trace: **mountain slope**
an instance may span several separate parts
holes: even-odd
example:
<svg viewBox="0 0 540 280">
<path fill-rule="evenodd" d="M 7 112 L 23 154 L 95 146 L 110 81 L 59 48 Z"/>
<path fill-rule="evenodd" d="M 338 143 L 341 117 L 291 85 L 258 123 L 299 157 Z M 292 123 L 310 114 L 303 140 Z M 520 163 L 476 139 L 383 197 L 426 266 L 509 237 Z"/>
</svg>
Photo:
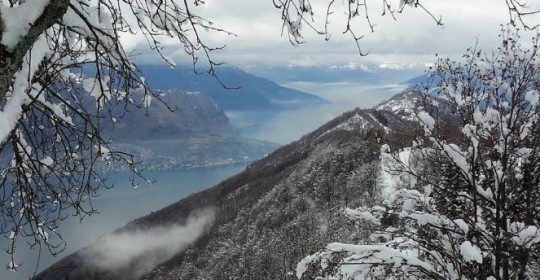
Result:
<svg viewBox="0 0 540 280">
<path fill-rule="evenodd" d="M 125 119 L 121 119 L 113 125 L 109 126 L 110 133 L 113 138 L 123 141 L 136 139 L 140 140 L 180 138 L 200 134 L 224 132 L 230 130 L 229 121 L 227 117 L 214 100 L 204 94 L 187 92 L 175 89 L 164 91 L 155 91 L 159 94 L 161 101 L 153 100 L 148 109 L 131 110 L 127 115 Z M 113 115 L 118 115 L 122 113 L 123 108 L 114 107 Z"/>
<path fill-rule="evenodd" d="M 282 110 L 327 103 L 326 101 L 314 95 L 281 86 L 276 83 L 266 79 L 252 75 L 237 68 L 227 67 L 217 67 L 216 74 L 219 80 L 205 72 L 198 74 L 194 73 L 193 68 L 180 66 L 172 69 L 163 66 L 151 65 L 143 65 L 141 69 L 145 78 L 152 87 L 161 89 L 180 88 L 187 91 L 202 92 L 206 94 L 215 100 L 225 111 L 234 110 L 250 111 L 265 110 Z"/>
<path fill-rule="evenodd" d="M 144 279 L 273 279 L 294 278 L 293 272 L 298 261 L 331 241 L 357 241 L 367 237 L 367 233 L 348 226 L 341 211 L 345 206 L 372 205 L 378 200 L 379 151 L 382 142 L 408 142 L 415 134 L 418 125 L 408 117 L 387 109 L 382 103 L 379 109 L 362 110 L 358 109 L 345 113 L 299 140 L 281 148 L 264 158 L 252 164 L 243 172 L 226 180 L 210 189 L 186 198 L 161 210 L 131 222 L 121 232 L 164 225 L 184 220 L 192 213 L 202 208 L 213 207 L 217 214 L 214 225 L 194 244 L 148 273 Z M 130 268 L 137 267 L 142 258 L 133 261 L 130 267 L 124 267 L 114 271 L 104 271 L 91 266 L 80 257 L 84 250 L 62 260 L 39 275 L 35 279 L 115 279 L 121 277 L 130 277 Z M 403 94 L 400 99 L 403 104 L 411 102 L 413 95 Z M 388 108 L 399 106 L 395 103 Z"/>
<path fill-rule="evenodd" d="M 278 144 L 244 138 L 237 134 L 230 124 L 228 118 L 214 100 L 202 93 L 187 92 L 177 89 L 156 91 L 161 100 L 153 100 L 149 108 L 133 110 L 113 122 L 106 123 L 105 131 L 113 140 L 113 145 L 119 150 L 135 154 L 147 169 L 162 170 L 181 169 L 197 167 L 205 167 L 243 162 L 250 162 L 275 149 Z M 111 107 L 112 115 L 116 116 L 124 114 L 122 106 Z"/>
</svg>

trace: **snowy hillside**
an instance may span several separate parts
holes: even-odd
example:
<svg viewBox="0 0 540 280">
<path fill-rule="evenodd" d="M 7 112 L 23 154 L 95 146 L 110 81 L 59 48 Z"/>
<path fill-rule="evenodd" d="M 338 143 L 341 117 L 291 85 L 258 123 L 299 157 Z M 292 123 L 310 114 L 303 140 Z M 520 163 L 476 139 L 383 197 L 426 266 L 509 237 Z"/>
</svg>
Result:
<svg viewBox="0 0 540 280">
<path fill-rule="evenodd" d="M 141 274 L 133 275 L 133 268 L 141 266 L 150 255 L 161 254 L 159 249 L 145 252 L 123 266 L 111 270 L 98 266 L 85 258 L 95 245 L 60 261 L 37 276 L 36 279 L 56 279 L 69 276 L 79 279 L 112 279 L 138 277 L 144 274 L 144 279 L 272 279 L 295 278 L 295 266 L 301 259 L 332 241 L 357 242 L 367 237 L 367 229 L 359 230 L 348 226 L 342 208 L 362 205 L 372 206 L 380 200 L 381 174 L 379 156 L 382 142 L 402 143 L 410 141 L 418 127 L 407 112 L 417 100 L 414 94 L 402 94 L 374 109 L 363 110 L 359 109 L 345 113 L 311 133 L 252 164 L 243 172 L 226 180 L 210 189 L 193 195 L 163 209 L 134 221 L 118 231 L 125 232 L 175 224 L 186 220 L 193 213 L 201 209 L 213 208 L 216 216 L 213 223 L 193 245 Z"/>
</svg>

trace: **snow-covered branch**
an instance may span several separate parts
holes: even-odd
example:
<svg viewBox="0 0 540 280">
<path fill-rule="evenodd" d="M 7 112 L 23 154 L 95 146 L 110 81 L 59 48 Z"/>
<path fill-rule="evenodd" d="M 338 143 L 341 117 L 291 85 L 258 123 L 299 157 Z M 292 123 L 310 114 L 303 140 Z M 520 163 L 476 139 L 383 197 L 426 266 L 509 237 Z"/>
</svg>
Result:
<svg viewBox="0 0 540 280">
<path fill-rule="evenodd" d="M 113 125 L 131 107 L 147 108 L 151 102 L 160 102 L 160 97 L 151 91 L 119 39 L 123 36 L 142 34 L 146 37 L 150 48 L 156 51 L 170 66 L 175 63 L 163 55 L 162 40 L 175 38 L 195 64 L 201 56 L 207 61 L 211 73 L 217 64 L 211 58 L 211 51 L 221 48 L 206 45 L 201 37 L 203 32 L 229 32 L 213 26 L 212 22 L 193 13 L 192 6 L 201 5 L 203 1 L 147 0 L 123 1 L 103 0 L 92 1 L 74 0 L 0 1 L 0 191 L 0 205 L 2 216 L 0 232 L 9 241 L 8 252 L 13 255 L 17 241 L 22 239 L 32 246 L 44 246 L 54 254 L 64 249 L 57 227 L 59 221 L 72 214 L 82 217 L 96 212 L 90 199 L 97 195 L 99 189 L 109 187 L 102 174 L 107 165 L 120 163 L 130 169 L 133 176 L 142 176 L 132 155 L 113 149 L 109 137 L 103 134 L 104 127 Z M 12 258 L 11 268 L 15 269 L 19 264 Z"/>
<path fill-rule="evenodd" d="M 364 245 L 332 243 L 325 250 L 305 258 L 297 267 L 298 277 L 330 276 L 345 279 L 522 279 L 538 277 L 529 275 L 528 268 L 537 264 L 533 254 L 540 243 L 540 140 L 539 104 L 540 71 L 539 37 L 532 38 L 532 48 L 526 48 L 519 44 L 519 33 L 511 28 L 502 30 L 502 42 L 497 53 L 486 55 L 474 47 L 464 55 L 462 63 L 440 58 L 429 74 L 432 80 L 427 82 L 424 94 L 434 94 L 452 106 L 456 112 L 456 118 L 445 119 L 431 113 L 425 108 L 418 108 L 416 118 L 422 134 L 411 146 L 392 151 L 388 145 L 383 145 L 381 152 L 383 179 L 394 184 L 391 191 L 382 191 L 387 194 L 381 206 L 346 210 L 346 215 L 359 226 L 369 223 L 376 229 Z"/>
</svg>

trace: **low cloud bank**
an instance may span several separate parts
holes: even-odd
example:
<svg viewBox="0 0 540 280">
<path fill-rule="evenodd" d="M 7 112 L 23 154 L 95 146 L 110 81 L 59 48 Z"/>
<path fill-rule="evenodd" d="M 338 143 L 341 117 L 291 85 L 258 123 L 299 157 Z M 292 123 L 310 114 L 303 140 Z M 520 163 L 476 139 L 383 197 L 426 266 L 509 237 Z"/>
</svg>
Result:
<svg viewBox="0 0 540 280">
<path fill-rule="evenodd" d="M 208 209 L 191 215 L 187 220 L 185 224 L 151 228 L 113 234 L 104 237 L 97 240 L 95 244 L 86 249 L 82 254 L 85 262 L 100 269 L 111 271 L 129 270 L 130 277 L 135 277 L 140 276 L 150 271 L 159 264 L 171 258 L 193 243 L 203 234 L 205 230 L 214 220 L 214 211 Z"/>
</svg>

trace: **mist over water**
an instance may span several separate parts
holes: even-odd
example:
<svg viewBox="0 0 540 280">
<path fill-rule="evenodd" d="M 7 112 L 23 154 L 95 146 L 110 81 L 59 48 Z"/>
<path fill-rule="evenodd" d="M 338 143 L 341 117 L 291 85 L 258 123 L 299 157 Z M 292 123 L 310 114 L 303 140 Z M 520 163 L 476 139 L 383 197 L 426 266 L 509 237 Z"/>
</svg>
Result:
<svg viewBox="0 0 540 280">
<path fill-rule="evenodd" d="M 97 242 L 82 252 L 82 256 L 87 263 L 102 270 L 111 271 L 122 269 L 126 271 L 122 273 L 122 279 L 136 279 L 151 271 L 156 266 L 172 257 L 183 250 L 197 240 L 212 223 L 214 221 L 215 213 L 213 209 L 204 209 L 190 215 L 190 216 L 184 224 L 176 224 L 164 226 L 159 226 L 126 232 L 117 232 L 100 238 Z"/>
<path fill-rule="evenodd" d="M 38 263 L 37 273 L 64 257 L 86 246 L 103 237 L 132 220 L 158 210 L 191 194 L 208 188 L 244 169 L 245 165 L 232 165 L 230 166 L 174 171 L 154 171 L 144 173 L 148 178 L 158 180 L 151 185 L 142 185 L 135 189 L 130 186 L 127 173 L 120 172 L 109 176 L 110 183 L 115 183 L 114 188 L 101 191 L 100 196 L 93 199 L 94 206 L 100 213 L 87 217 L 81 222 L 76 218 L 70 217 L 60 225 L 60 232 L 66 242 L 66 249 L 56 257 L 51 256 L 49 252 L 43 249 L 40 259 L 38 259 L 38 250 L 30 250 L 26 244 L 19 242 L 16 254 L 16 262 L 21 265 L 16 273 L 5 269 L 10 260 L 5 252 L 0 254 L 0 279 L 19 280 L 26 280 L 33 275 Z M 181 227 L 172 228 L 172 232 L 184 233 Z M 189 236 L 187 240 L 195 238 L 195 236 Z M 164 230 L 157 229 L 158 234 Z M 198 225 L 194 220 L 193 224 Z M 137 236 L 144 236 L 144 233 Z"/>
</svg>

